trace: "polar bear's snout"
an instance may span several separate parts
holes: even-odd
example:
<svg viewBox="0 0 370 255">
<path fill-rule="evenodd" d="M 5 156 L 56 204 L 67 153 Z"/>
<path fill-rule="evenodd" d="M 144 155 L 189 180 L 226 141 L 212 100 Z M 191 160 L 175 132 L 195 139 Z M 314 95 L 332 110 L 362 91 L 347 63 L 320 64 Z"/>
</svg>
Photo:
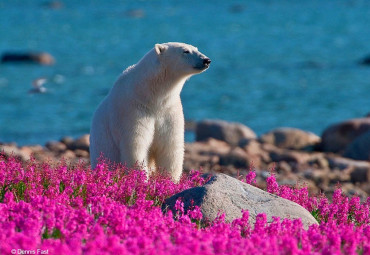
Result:
<svg viewBox="0 0 370 255">
<path fill-rule="evenodd" d="M 206 59 L 203 59 L 203 65 L 208 68 L 211 62 L 212 61 L 208 58 L 204 58 Z"/>
<path fill-rule="evenodd" d="M 209 68 L 211 61 L 208 57 L 203 57 L 205 58 L 200 58 L 200 62 L 195 66 L 195 69 L 199 69 L 199 70 L 203 71 Z"/>
</svg>

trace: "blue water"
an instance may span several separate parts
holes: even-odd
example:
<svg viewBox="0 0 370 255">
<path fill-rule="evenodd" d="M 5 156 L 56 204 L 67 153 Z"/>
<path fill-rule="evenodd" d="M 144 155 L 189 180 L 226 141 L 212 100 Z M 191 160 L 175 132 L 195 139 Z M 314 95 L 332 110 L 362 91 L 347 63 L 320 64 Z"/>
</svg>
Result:
<svg viewBox="0 0 370 255">
<path fill-rule="evenodd" d="M 370 53 L 370 1 L 325 1 L 319 0 L 301 1 L 295 0 L 263 1 L 259 0 L 241 1 L 91 1 L 62 0 L 63 8 L 53 9 L 45 6 L 45 0 L 2 0 L 0 4 L 0 53 L 9 50 L 32 50 L 49 52 L 56 58 L 56 65 L 46 66 L 19 64 L 0 64 L 0 141 L 5 142 L 15 141 L 19 144 L 43 144 L 49 140 L 56 140 L 66 135 L 75 137 L 89 132 L 90 120 L 96 107 L 108 91 L 121 71 L 136 62 L 157 42 L 180 41 L 195 45 L 212 60 L 211 68 L 205 72 L 191 78 L 184 87 L 182 95 L 186 120 L 200 120 L 206 118 L 217 118 L 244 123 L 260 134 L 277 127 L 287 126 L 300 128 L 320 134 L 328 125 L 350 118 L 361 117 L 370 112 L 370 67 L 358 66 L 357 61 Z M 28 94 L 32 81 L 39 77 L 45 77 L 49 79 L 45 86 L 49 93 L 41 94 Z"/>
</svg>

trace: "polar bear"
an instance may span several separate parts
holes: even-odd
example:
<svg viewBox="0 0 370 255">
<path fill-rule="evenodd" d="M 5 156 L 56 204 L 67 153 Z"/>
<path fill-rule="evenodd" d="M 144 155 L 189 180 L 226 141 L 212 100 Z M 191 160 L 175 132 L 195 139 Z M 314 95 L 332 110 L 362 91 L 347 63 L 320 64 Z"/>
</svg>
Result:
<svg viewBox="0 0 370 255">
<path fill-rule="evenodd" d="M 210 66 L 211 60 L 203 54 L 195 47 L 189 44 L 172 42 L 170 43 L 156 44 L 137 64 L 129 67 L 121 74 L 108 94 L 98 107 L 93 117 L 90 134 L 90 153 L 91 165 L 94 170 L 100 155 L 115 163 L 122 163 L 130 167 L 138 164 L 144 168 L 148 177 L 151 172 L 162 168 L 166 170 L 174 181 L 178 181 L 182 175 L 184 152 L 184 118 L 180 95 L 184 83 L 193 75 L 203 72 Z"/>
</svg>

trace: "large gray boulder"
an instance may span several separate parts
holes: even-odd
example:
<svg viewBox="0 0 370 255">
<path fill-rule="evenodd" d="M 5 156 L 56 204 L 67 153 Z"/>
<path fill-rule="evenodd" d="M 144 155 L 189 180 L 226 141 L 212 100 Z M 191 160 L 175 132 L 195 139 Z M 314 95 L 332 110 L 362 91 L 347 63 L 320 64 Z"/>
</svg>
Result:
<svg viewBox="0 0 370 255">
<path fill-rule="evenodd" d="M 213 138 L 219 140 L 224 141 L 231 145 L 238 145 L 239 141 L 243 139 L 256 139 L 256 134 L 251 129 L 244 125 L 240 123 L 221 121 L 223 120 L 204 120 L 197 123 L 195 132 L 196 136 L 196 141 L 205 141 L 210 138 Z"/>
<path fill-rule="evenodd" d="M 262 135 L 259 140 L 264 143 L 272 144 L 280 148 L 289 149 L 308 149 L 320 143 L 321 138 L 313 133 L 305 131 L 295 128 L 278 128 Z"/>
<path fill-rule="evenodd" d="M 269 193 L 224 174 L 217 174 L 210 177 L 210 180 L 203 186 L 189 189 L 174 195 L 166 200 L 162 207 L 163 209 L 167 208 L 175 212 L 175 203 L 179 197 L 183 200 L 185 212 L 191 205 L 196 205 L 200 207 L 203 215 L 203 219 L 214 220 L 219 212 L 225 214 L 225 220 L 229 222 L 242 217 L 242 210 L 249 210 L 249 222 L 254 225 L 257 214 L 266 213 L 268 223 L 273 221 L 272 216 L 276 216 L 282 219 L 286 218 L 293 219 L 301 219 L 303 224 L 306 229 L 312 224 L 318 224 L 312 215 L 305 209 L 296 203 Z"/>
<path fill-rule="evenodd" d="M 326 152 L 343 153 L 347 146 L 352 142 L 359 136 L 370 130 L 370 118 L 366 117 L 364 118 L 352 119 L 347 121 L 329 126 L 323 133 L 321 138 L 323 139 L 321 144 L 322 150 Z"/>
</svg>

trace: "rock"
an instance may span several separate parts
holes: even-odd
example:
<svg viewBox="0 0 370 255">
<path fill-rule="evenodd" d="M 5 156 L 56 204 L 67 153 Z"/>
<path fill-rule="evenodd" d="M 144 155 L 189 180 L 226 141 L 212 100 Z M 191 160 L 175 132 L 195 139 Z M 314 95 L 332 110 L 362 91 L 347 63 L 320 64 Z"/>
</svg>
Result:
<svg viewBox="0 0 370 255">
<path fill-rule="evenodd" d="M 210 138 L 206 141 L 202 142 L 187 143 L 185 146 L 185 152 L 196 154 L 205 155 L 209 156 L 226 154 L 230 152 L 231 148 L 229 144 L 225 143 L 225 142 Z"/>
<path fill-rule="evenodd" d="M 54 58 L 49 53 L 43 52 L 6 52 L 2 54 L 1 61 L 3 63 L 13 62 L 16 63 L 16 62 L 21 63 L 21 62 L 26 63 L 36 63 L 44 65 L 53 65 L 55 62 Z"/>
<path fill-rule="evenodd" d="M 359 136 L 366 132 L 370 131 L 370 118 L 359 118 L 357 119 L 353 119 L 340 123 L 329 126 L 323 133 L 322 136 L 321 149 L 326 152 L 341 153 L 345 150 L 347 146 Z"/>
<path fill-rule="evenodd" d="M 13 153 L 16 154 L 20 151 L 19 150 L 17 146 L 12 144 L 4 144 L 0 145 L 0 151 L 4 153 L 5 155 L 9 155 Z"/>
<path fill-rule="evenodd" d="M 349 173 L 349 169 L 348 171 L 334 170 L 333 170 L 328 173 L 328 175 L 329 183 L 334 184 L 334 185 L 339 183 L 348 182 L 351 180 L 350 174 Z"/>
<path fill-rule="evenodd" d="M 304 183 L 305 186 L 307 186 L 309 194 L 322 194 L 322 192 L 319 188 L 314 182 L 315 181 L 309 180 L 305 180 Z"/>
<path fill-rule="evenodd" d="M 290 164 L 284 161 L 282 161 L 277 163 L 275 168 L 276 172 L 285 176 L 291 173 L 292 171 L 292 167 L 289 165 Z"/>
<path fill-rule="evenodd" d="M 24 162 L 25 161 L 26 161 L 31 159 L 31 155 L 34 154 L 33 148 L 24 146 L 19 148 L 19 154 Z"/>
<path fill-rule="evenodd" d="M 31 145 L 27 146 L 24 146 L 19 149 L 21 149 L 25 148 L 25 149 L 29 150 L 28 149 L 32 151 L 32 153 L 39 153 L 44 151 L 44 148 L 40 145 Z"/>
<path fill-rule="evenodd" d="M 286 218 L 293 219 L 301 219 L 303 224 L 306 229 L 312 224 L 318 224 L 311 214 L 301 206 L 291 201 L 266 192 L 255 187 L 223 174 L 216 174 L 203 186 L 189 189 L 175 195 L 167 199 L 161 209 L 169 208 L 173 212 L 176 200 L 180 197 L 184 203 L 184 209 L 188 210 L 191 205 L 195 205 L 200 206 L 203 215 L 203 219 L 214 220 L 219 212 L 225 214 L 225 221 L 230 222 L 242 216 L 241 210 L 249 210 L 249 220 L 252 225 L 255 221 L 257 215 L 261 213 L 265 213 L 267 217 L 267 222 L 272 222 L 272 216 L 276 216 L 282 219 Z"/>
<path fill-rule="evenodd" d="M 351 183 L 344 183 L 341 185 L 342 193 L 348 197 L 356 196 L 360 197 L 362 203 L 365 203 L 367 199 L 368 195 L 363 190 Z"/>
<path fill-rule="evenodd" d="M 69 136 L 64 136 L 66 137 L 62 137 L 60 140 L 60 142 L 64 143 L 68 148 L 71 146 L 74 141 L 74 140 L 73 138 Z"/>
<path fill-rule="evenodd" d="M 370 162 L 364 161 L 359 161 L 341 157 L 335 156 L 327 156 L 327 161 L 328 159 L 330 169 L 336 169 L 343 170 L 352 168 L 354 169 L 359 168 L 370 169 Z"/>
<path fill-rule="evenodd" d="M 77 150 L 82 150 L 89 151 L 89 147 L 90 143 L 89 139 L 90 135 L 89 134 L 85 134 L 73 141 L 71 144 L 67 145 L 68 149 L 73 150 L 73 151 L 79 149 Z"/>
<path fill-rule="evenodd" d="M 55 141 L 50 141 L 45 144 L 45 147 L 51 151 L 56 153 L 60 153 L 64 152 L 67 148 L 66 144 L 65 144 L 61 142 Z"/>
<path fill-rule="evenodd" d="M 289 186 L 293 187 L 297 185 L 298 181 L 296 175 L 291 175 L 283 178 L 279 178 L 281 179 L 277 180 L 279 185 L 282 186 Z"/>
<path fill-rule="evenodd" d="M 320 143 L 321 140 L 319 136 L 318 136 L 313 133 L 294 128 L 279 128 L 271 131 L 261 136 L 259 140 L 264 143 L 269 143 L 274 145 L 280 148 L 291 149 L 296 149 L 298 150 L 303 149 L 307 149 L 316 145 Z"/>
<path fill-rule="evenodd" d="M 233 149 L 228 154 L 220 155 L 219 165 L 226 166 L 231 165 L 237 168 L 248 168 L 250 165 L 250 161 L 249 163 L 248 157 L 245 151 L 239 147 L 237 147 Z"/>
<path fill-rule="evenodd" d="M 312 155 L 311 156 L 307 163 L 308 163 L 309 166 L 311 166 L 316 169 L 328 169 L 329 167 L 329 163 L 327 159 L 326 159 L 324 154 L 322 153 L 316 153 Z"/>
<path fill-rule="evenodd" d="M 353 142 L 348 145 L 343 155 L 345 157 L 351 158 L 357 160 L 365 160 L 370 161 L 370 131 L 367 131 L 361 135 L 356 138 Z"/>
<path fill-rule="evenodd" d="M 329 177 L 330 171 L 329 169 L 321 170 L 317 170 L 317 169 L 310 172 L 310 176 L 307 176 L 306 174 L 306 178 L 310 179 L 317 185 L 323 185 L 327 186 L 328 185 L 330 181 Z M 304 173 L 307 174 L 308 174 L 308 172 Z"/>
<path fill-rule="evenodd" d="M 185 130 L 188 131 L 194 132 L 196 128 L 196 122 L 194 121 L 188 120 L 190 121 L 185 121 Z"/>
<path fill-rule="evenodd" d="M 329 165 L 332 172 L 336 170 L 342 171 L 342 175 L 347 175 L 345 173 L 349 173 L 350 177 L 350 181 L 354 183 L 359 182 L 361 183 L 370 181 L 370 162 L 353 160 L 345 158 L 339 157 L 328 157 Z M 339 179 L 339 181 L 344 181 L 343 176 Z"/>
<path fill-rule="evenodd" d="M 25 161 L 29 160 L 32 152 L 31 150 L 22 149 L 18 148 L 16 144 L 2 144 L 4 145 L 0 145 L 0 153 L 4 154 L 6 157 L 13 156 L 19 158 L 21 161 Z"/>
<path fill-rule="evenodd" d="M 242 148 L 247 151 L 251 152 L 260 151 L 261 149 L 261 145 L 257 139 L 241 139 L 238 144 L 238 146 Z"/>
<path fill-rule="evenodd" d="M 63 152 L 60 156 L 62 159 L 67 160 L 73 160 L 76 156 L 74 152 L 70 150 L 67 150 Z"/>
<path fill-rule="evenodd" d="M 309 157 L 309 155 L 304 153 L 300 153 L 296 151 L 292 151 L 284 150 L 285 151 L 277 152 L 279 151 L 274 151 L 270 153 L 270 156 L 273 162 L 283 162 L 281 161 L 288 162 L 293 162 L 297 164 L 304 164 L 308 161 Z"/>
<path fill-rule="evenodd" d="M 239 142 L 239 146 L 247 153 L 247 156 L 249 160 L 255 168 L 263 168 L 265 163 L 271 162 L 271 159 L 268 152 L 262 149 L 262 145 L 256 140 L 258 139 L 243 139 Z"/>
<path fill-rule="evenodd" d="M 279 162 L 283 161 L 288 162 L 292 162 L 298 164 L 305 164 L 309 161 L 310 157 L 311 157 L 309 153 L 300 151 L 296 151 L 292 150 L 278 148 L 272 145 L 268 144 L 263 144 L 262 147 L 265 151 L 269 153 L 270 158 L 272 162 Z"/>
<path fill-rule="evenodd" d="M 239 123 L 233 123 L 220 120 L 204 120 L 197 123 L 196 130 L 196 141 L 204 141 L 209 138 L 213 138 L 219 140 L 224 141 L 231 145 L 237 145 L 241 139 L 255 139 L 256 135 L 251 129 L 244 125 Z"/>
<path fill-rule="evenodd" d="M 89 158 L 89 152 L 85 150 L 78 149 L 77 148 L 74 152 L 76 156 L 76 157 L 85 158 Z"/>
<path fill-rule="evenodd" d="M 199 142 L 189 143 L 185 144 L 184 170 L 188 172 L 193 169 L 199 170 L 200 169 L 207 171 L 213 170 L 218 165 L 220 156 L 229 153 L 231 149 L 230 145 L 222 141 L 211 138 L 204 142 Z"/>
<path fill-rule="evenodd" d="M 350 173 L 350 179 L 352 183 L 362 183 L 369 182 L 370 180 L 370 168 L 354 168 Z"/>
<path fill-rule="evenodd" d="M 359 64 L 362 65 L 370 65 L 370 55 L 368 55 L 366 56 L 359 61 Z"/>
</svg>

